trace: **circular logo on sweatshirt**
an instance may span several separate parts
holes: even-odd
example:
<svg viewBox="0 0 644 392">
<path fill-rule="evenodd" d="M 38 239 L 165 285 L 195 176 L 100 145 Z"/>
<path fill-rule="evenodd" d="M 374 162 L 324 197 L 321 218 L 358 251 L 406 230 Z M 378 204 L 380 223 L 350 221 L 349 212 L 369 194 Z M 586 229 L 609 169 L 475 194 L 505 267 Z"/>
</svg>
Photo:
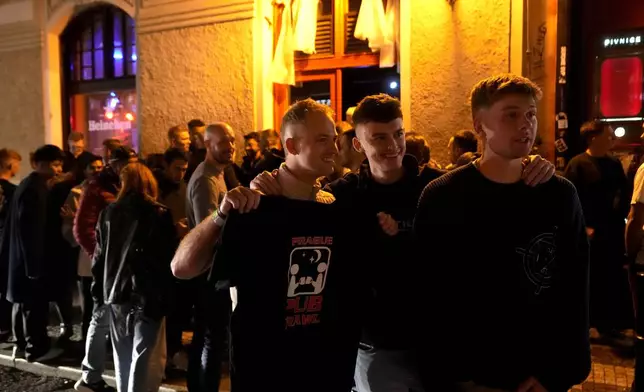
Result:
<svg viewBox="0 0 644 392">
<path fill-rule="evenodd" d="M 552 279 L 556 252 L 555 238 L 556 226 L 552 232 L 540 234 L 530 240 L 529 244 L 524 248 L 516 248 L 517 253 L 521 254 L 523 258 L 523 265 L 527 278 L 536 286 L 535 293 L 538 296 L 542 290 L 550 287 Z"/>
</svg>

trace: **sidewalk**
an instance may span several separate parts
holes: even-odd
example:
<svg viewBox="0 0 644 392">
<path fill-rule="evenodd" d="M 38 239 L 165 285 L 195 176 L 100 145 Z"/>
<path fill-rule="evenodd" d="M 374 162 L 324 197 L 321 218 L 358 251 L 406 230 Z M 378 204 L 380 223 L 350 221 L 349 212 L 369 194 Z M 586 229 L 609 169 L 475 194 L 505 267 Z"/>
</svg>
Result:
<svg viewBox="0 0 644 392">
<path fill-rule="evenodd" d="M 83 342 L 80 341 L 80 325 L 74 325 L 74 334 L 69 343 L 65 345 L 65 352 L 62 356 L 47 364 L 39 363 L 30 363 L 23 359 L 18 359 L 15 363 L 12 359 L 12 345 L 8 343 L 0 343 L 0 366 L 10 367 L 14 367 L 20 370 L 44 376 L 63 378 L 75 381 L 79 379 L 81 374 L 80 365 L 84 355 L 84 349 Z M 183 392 L 187 391 L 185 378 L 173 378 L 164 380 L 161 392 Z M 111 386 L 115 386 L 114 369 L 111 350 L 109 351 L 106 366 L 106 370 L 104 376 L 105 381 Z M 54 326 L 48 327 L 49 336 L 54 338 L 54 345 L 63 348 L 55 342 L 58 335 L 58 327 Z M 229 392 L 230 388 L 228 377 L 222 381 L 220 392 Z M 191 338 L 191 333 L 184 333 L 183 339 L 185 343 L 189 342 Z"/>
<path fill-rule="evenodd" d="M 635 361 L 633 353 L 626 350 L 622 350 L 607 346 L 601 345 L 592 345 L 592 368 L 590 376 L 582 385 L 575 387 L 571 390 L 575 392 L 580 391 L 606 392 L 610 391 L 625 392 L 629 392 L 634 378 L 634 365 Z"/>
<path fill-rule="evenodd" d="M 592 345 L 592 356 L 593 364 L 590 376 L 583 384 L 574 387 L 570 392 L 629 392 L 634 376 L 634 357 L 631 350 L 619 349 L 604 345 Z M 50 376 L 76 380 L 80 377 L 80 364 L 85 349 L 79 341 L 80 326 L 75 326 L 75 333 L 65 355 L 51 364 L 29 363 L 24 360 L 19 360 L 14 363 L 11 358 L 11 344 L 0 344 L 0 366 L 15 367 L 21 370 L 44 376 Z M 184 378 L 165 380 L 164 384 L 160 391 L 165 392 L 180 392 L 187 391 Z M 108 357 L 107 370 L 104 376 L 107 383 L 114 386 L 114 376 L 111 352 Z M 229 392 L 230 388 L 228 377 L 222 383 L 220 392 Z M 50 327 L 50 336 L 55 337 L 58 333 L 56 327 Z M 184 341 L 189 341 L 191 337 L 189 333 L 184 333 Z"/>
</svg>

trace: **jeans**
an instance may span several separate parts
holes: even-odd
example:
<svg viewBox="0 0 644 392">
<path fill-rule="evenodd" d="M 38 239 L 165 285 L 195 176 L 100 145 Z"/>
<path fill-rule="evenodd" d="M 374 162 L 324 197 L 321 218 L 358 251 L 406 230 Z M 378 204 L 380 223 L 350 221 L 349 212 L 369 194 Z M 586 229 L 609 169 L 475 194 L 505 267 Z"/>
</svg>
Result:
<svg viewBox="0 0 644 392">
<path fill-rule="evenodd" d="M 93 384 L 102 381 L 102 377 L 105 367 L 106 358 L 107 354 L 106 349 L 107 337 L 109 330 L 110 313 L 109 313 L 106 305 L 99 305 L 94 307 L 88 329 L 86 339 L 85 356 L 82 362 L 81 368 L 83 381 L 88 384 Z"/>
<path fill-rule="evenodd" d="M 410 350 L 387 350 L 371 348 L 369 349 L 360 349 L 358 352 L 355 375 L 356 388 L 358 392 L 424 392 L 417 370 L 416 356 Z"/>
<path fill-rule="evenodd" d="M 14 303 L 12 311 L 13 334 L 16 340 L 15 345 L 20 349 L 25 349 L 25 354 L 27 359 L 40 357 L 49 351 L 51 342 L 47 334 L 48 302 L 44 301 L 32 301 L 23 303 Z"/>
<path fill-rule="evenodd" d="M 111 316 L 110 331 L 112 337 L 117 388 L 119 392 L 139 392 L 158 391 L 161 384 L 164 372 L 166 359 L 165 330 L 165 318 L 158 320 L 152 319 L 144 315 L 143 311 L 128 304 L 121 305 L 109 305 L 109 311 Z"/>
</svg>

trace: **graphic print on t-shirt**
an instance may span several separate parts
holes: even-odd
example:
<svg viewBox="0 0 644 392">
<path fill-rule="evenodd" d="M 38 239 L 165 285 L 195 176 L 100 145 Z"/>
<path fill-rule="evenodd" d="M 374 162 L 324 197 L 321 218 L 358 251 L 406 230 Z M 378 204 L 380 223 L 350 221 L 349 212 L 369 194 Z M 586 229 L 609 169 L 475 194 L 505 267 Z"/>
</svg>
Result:
<svg viewBox="0 0 644 392">
<path fill-rule="evenodd" d="M 286 328 L 302 325 L 319 324 L 323 300 L 323 293 L 330 267 L 332 237 L 292 237 L 288 276 Z"/>
<path fill-rule="evenodd" d="M 555 239 L 557 227 L 554 227 L 552 232 L 541 233 L 530 240 L 528 244 L 525 248 L 516 248 L 516 251 L 523 256 L 523 265 L 527 278 L 536 286 L 535 295 L 539 295 L 543 289 L 549 288 L 553 277 L 552 272 L 556 257 L 556 250 Z"/>
<path fill-rule="evenodd" d="M 300 295 L 313 295 L 320 294 L 323 290 L 326 279 L 326 275 L 330 264 L 331 249 L 327 247 L 297 247 L 292 250 L 290 256 L 289 279 L 288 297 L 291 298 Z"/>
</svg>

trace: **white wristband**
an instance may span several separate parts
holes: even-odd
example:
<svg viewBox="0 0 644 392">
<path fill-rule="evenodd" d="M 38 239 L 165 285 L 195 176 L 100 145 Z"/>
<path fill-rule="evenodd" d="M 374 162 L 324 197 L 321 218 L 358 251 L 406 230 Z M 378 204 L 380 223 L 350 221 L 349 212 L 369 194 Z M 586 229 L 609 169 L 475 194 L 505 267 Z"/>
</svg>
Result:
<svg viewBox="0 0 644 392">
<path fill-rule="evenodd" d="M 223 227 L 226 221 L 227 217 L 227 216 L 219 212 L 219 210 L 218 210 L 214 212 L 212 216 L 212 219 L 217 226 L 222 227 Z"/>
</svg>

